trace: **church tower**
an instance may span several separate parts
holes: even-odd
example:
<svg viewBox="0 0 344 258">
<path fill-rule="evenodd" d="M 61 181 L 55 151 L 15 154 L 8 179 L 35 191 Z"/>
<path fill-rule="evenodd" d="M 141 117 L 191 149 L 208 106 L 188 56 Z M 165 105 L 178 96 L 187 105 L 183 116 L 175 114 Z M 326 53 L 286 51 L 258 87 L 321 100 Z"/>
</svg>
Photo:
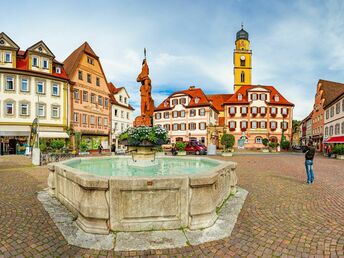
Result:
<svg viewBox="0 0 344 258">
<path fill-rule="evenodd" d="M 252 52 L 250 48 L 249 34 L 243 28 L 243 24 L 241 30 L 237 32 L 236 37 L 235 45 L 236 45 L 233 56 L 234 70 L 234 91 L 236 92 L 241 86 L 246 85 L 251 85 L 251 81 L 252 59 Z"/>
</svg>

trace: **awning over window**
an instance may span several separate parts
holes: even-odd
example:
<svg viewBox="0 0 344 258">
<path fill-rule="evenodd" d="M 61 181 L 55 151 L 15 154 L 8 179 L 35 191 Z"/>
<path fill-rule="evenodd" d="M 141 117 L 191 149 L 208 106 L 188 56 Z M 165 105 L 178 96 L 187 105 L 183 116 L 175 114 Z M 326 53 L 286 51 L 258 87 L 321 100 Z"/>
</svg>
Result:
<svg viewBox="0 0 344 258">
<path fill-rule="evenodd" d="M 0 136 L 29 136 L 30 134 L 30 127 L 28 126 L 14 126 L 4 125 L 0 125 Z"/>
<path fill-rule="evenodd" d="M 336 137 L 331 137 L 324 141 L 326 143 L 344 143 L 344 136 L 334 136 Z"/>
<path fill-rule="evenodd" d="M 63 132 L 40 132 L 38 133 L 40 138 L 69 138 L 69 135 L 67 133 Z"/>
</svg>

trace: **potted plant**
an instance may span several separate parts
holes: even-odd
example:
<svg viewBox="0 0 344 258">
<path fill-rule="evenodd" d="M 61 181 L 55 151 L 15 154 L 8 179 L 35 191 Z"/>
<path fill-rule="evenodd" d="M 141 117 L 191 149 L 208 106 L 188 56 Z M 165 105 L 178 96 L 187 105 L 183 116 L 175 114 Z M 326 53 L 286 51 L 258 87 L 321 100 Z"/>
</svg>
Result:
<svg viewBox="0 0 344 258">
<path fill-rule="evenodd" d="M 177 153 L 178 156 L 185 156 L 186 154 L 185 147 L 186 149 L 187 144 L 184 142 L 176 142 L 175 146 L 178 152 Z"/>
<path fill-rule="evenodd" d="M 288 150 L 290 146 L 290 142 L 286 140 L 282 140 L 280 144 L 280 145 L 283 150 Z"/>
<path fill-rule="evenodd" d="M 344 144 L 339 144 L 335 145 L 333 149 L 333 153 L 337 154 L 336 155 L 336 158 L 339 159 L 344 160 Z"/>
<path fill-rule="evenodd" d="M 265 146 L 262 148 L 262 152 L 269 152 L 268 143 L 269 145 L 269 139 L 267 138 L 263 138 L 262 140 L 262 144 Z"/>
<path fill-rule="evenodd" d="M 79 155 L 85 155 L 90 153 L 86 151 L 88 151 L 88 145 L 86 141 L 81 141 L 79 147 L 79 151 L 80 149 Z"/>
<path fill-rule="evenodd" d="M 222 155 L 223 156 L 232 156 L 233 154 L 233 147 L 235 142 L 235 138 L 234 135 L 230 134 L 223 134 L 221 138 L 221 143 L 224 147 L 224 149 Z"/>
<path fill-rule="evenodd" d="M 270 152 L 276 152 L 277 143 L 273 142 L 271 142 L 268 144 Z"/>
</svg>

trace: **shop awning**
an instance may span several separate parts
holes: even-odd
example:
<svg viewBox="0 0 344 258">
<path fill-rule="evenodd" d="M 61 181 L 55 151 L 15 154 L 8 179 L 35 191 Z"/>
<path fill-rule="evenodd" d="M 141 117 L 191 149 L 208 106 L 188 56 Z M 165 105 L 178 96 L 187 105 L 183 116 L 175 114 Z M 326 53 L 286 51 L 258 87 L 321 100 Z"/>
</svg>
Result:
<svg viewBox="0 0 344 258">
<path fill-rule="evenodd" d="M 14 136 L 12 137 L 17 136 L 29 136 L 30 134 L 30 132 L 22 131 L 1 131 L 0 129 L 0 136 Z"/>
<path fill-rule="evenodd" d="M 63 132 L 40 132 L 38 133 L 40 138 L 69 138 L 69 135 L 67 133 Z"/>
<path fill-rule="evenodd" d="M 327 143 L 344 143 L 344 136 L 334 136 L 336 137 L 331 137 L 325 140 L 324 142 Z"/>
</svg>

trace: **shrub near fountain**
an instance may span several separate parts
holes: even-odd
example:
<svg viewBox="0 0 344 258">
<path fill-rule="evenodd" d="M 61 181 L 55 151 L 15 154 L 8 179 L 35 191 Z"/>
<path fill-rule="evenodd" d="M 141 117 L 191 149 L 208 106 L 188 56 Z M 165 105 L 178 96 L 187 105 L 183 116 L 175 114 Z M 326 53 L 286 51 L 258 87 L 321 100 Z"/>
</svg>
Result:
<svg viewBox="0 0 344 258">
<path fill-rule="evenodd" d="M 213 160 L 208 158 L 190 157 L 154 157 L 155 166 L 131 166 L 135 154 L 131 157 L 126 156 L 116 157 L 86 158 L 76 158 L 68 161 L 53 163 L 48 166 L 50 172 L 48 180 L 49 192 L 68 208 L 77 217 L 76 224 L 85 231 L 91 233 L 106 234 L 110 231 L 133 231 L 156 230 L 186 228 L 195 229 L 210 227 L 217 219 L 216 209 L 221 206 L 228 196 L 236 192 L 237 177 L 235 173 L 236 163 Z M 152 150 L 151 146 L 137 146 Z M 138 158 L 135 162 L 142 162 Z M 152 162 L 150 158 L 147 162 Z"/>
</svg>

